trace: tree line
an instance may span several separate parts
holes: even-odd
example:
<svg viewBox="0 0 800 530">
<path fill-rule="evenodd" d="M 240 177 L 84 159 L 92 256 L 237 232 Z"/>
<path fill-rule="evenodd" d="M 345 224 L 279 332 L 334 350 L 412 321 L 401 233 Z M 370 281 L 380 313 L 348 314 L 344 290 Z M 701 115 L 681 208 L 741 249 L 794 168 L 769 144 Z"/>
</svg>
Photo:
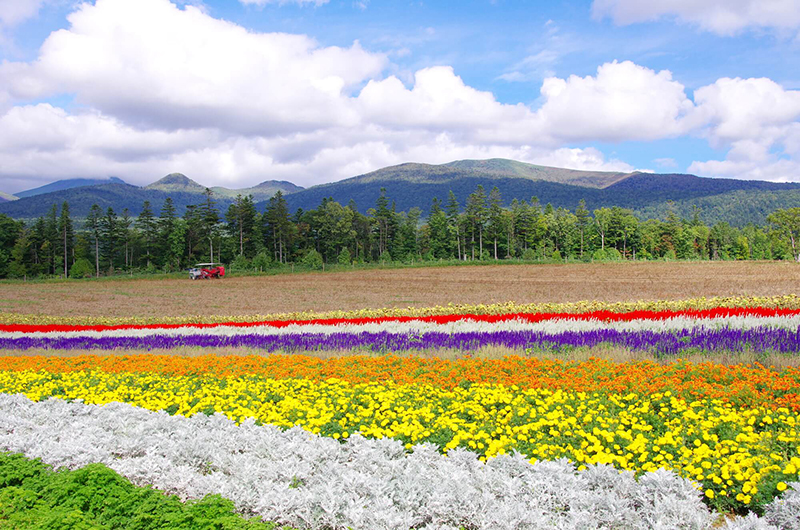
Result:
<svg viewBox="0 0 800 530">
<path fill-rule="evenodd" d="M 280 190 L 268 202 L 263 212 L 257 210 L 252 196 L 239 195 L 224 213 L 218 209 L 212 190 L 206 189 L 199 204 L 189 206 L 180 217 L 170 197 L 157 210 L 146 200 L 139 216 L 134 218 L 127 209 L 119 213 L 93 205 L 86 220 L 72 220 L 68 203 L 53 205 L 48 214 L 29 225 L 0 214 L 0 278 L 77 277 L 112 275 L 116 273 L 178 271 L 197 262 L 223 262 L 234 270 L 261 270 L 298 263 L 311 268 L 323 268 L 325 263 L 350 264 L 455 260 L 476 261 L 519 259 L 529 261 L 683 260 L 800 260 L 800 208 L 781 209 L 769 214 L 766 226 L 749 225 L 739 229 L 722 222 L 709 226 L 701 222 L 696 208 L 691 219 L 681 218 L 671 209 L 663 219 L 638 219 L 629 208 L 607 207 L 589 211 L 582 200 L 574 211 L 540 204 L 537 198 L 512 201 L 509 207 L 502 207 L 502 197 L 496 187 L 488 192 L 480 185 L 461 206 L 452 191 L 444 202 L 434 197 L 426 217 L 419 208 L 398 212 L 383 188 L 374 206 L 362 215 L 352 200 L 346 207 L 330 198 L 323 200 L 317 209 L 290 211 Z"/>
</svg>

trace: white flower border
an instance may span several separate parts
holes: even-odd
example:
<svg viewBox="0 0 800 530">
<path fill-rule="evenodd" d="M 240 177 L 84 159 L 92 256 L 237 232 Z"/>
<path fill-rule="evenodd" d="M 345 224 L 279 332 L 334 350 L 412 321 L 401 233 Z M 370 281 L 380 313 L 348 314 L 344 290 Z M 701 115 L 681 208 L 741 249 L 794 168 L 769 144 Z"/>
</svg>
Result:
<svg viewBox="0 0 800 530">
<path fill-rule="evenodd" d="M 796 330 L 800 327 L 800 315 L 766 317 L 752 316 L 733 316 L 714 318 L 693 318 L 683 316 L 660 320 L 642 319 L 627 321 L 608 322 L 595 319 L 584 320 L 566 319 L 555 319 L 538 322 L 530 322 L 520 319 L 507 320 L 494 323 L 474 320 L 468 318 L 443 324 L 418 320 L 402 322 L 390 321 L 376 323 L 327 325 L 315 324 L 291 324 L 284 327 L 265 326 L 221 326 L 207 327 L 183 326 L 174 328 L 116 329 L 98 331 L 8 332 L 0 330 L 0 338 L 56 338 L 85 337 L 90 338 L 113 337 L 180 336 L 201 335 L 227 336 L 242 335 L 269 335 L 355 333 L 367 332 L 372 333 L 420 334 L 434 332 L 449 334 L 468 332 L 529 331 L 553 334 L 571 331 L 577 332 L 603 330 L 667 332 L 688 329 L 751 329 L 760 327 Z"/>
</svg>

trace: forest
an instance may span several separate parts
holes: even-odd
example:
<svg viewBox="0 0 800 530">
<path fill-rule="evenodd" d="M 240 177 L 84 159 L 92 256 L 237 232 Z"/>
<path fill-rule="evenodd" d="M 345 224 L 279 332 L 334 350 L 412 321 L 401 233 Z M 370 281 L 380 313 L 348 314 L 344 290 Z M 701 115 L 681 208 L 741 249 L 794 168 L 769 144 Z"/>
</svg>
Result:
<svg viewBox="0 0 800 530">
<path fill-rule="evenodd" d="M 325 197 L 316 209 L 290 211 L 285 198 L 279 190 L 260 212 L 251 196 L 240 195 L 222 212 L 211 189 L 207 189 L 197 204 L 188 206 L 180 217 L 170 196 L 157 206 L 145 201 L 137 218 L 126 209 L 120 212 L 93 205 L 85 221 L 72 219 L 68 202 L 52 206 L 48 214 L 27 224 L 0 214 L 0 278 L 88 277 L 135 273 L 176 272 L 199 262 L 222 262 L 232 271 L 263 271 L 297 265 L 307 269 L 322 269 L 327 264 L 407 263 L 518 260 L 534 262 L 633 260 L 800 260 L 800 208 L 779 209 L 769 214 L 765 226 L 748 225 L 739 229 L 722 222 L 709 226 L 700 221 L 700 208 L 695 208 L 690 218 L 682 218 L 672 208 L 660 219 L 639 220 L 629 208 L 605 207 L 589 211 L 582 200 L 575 211 L 540 203 L 538 199 L 513 200 L 507 208 L 497 187 L 488 191 L 479 185 L 462 206 L 451 191 L 443 202 L 433 197 L 427 213 L 416 207 L 400 212 L 383 188 L 377 202 L 362 215 L 352 199 L 347 206 Z"/>
</svg>

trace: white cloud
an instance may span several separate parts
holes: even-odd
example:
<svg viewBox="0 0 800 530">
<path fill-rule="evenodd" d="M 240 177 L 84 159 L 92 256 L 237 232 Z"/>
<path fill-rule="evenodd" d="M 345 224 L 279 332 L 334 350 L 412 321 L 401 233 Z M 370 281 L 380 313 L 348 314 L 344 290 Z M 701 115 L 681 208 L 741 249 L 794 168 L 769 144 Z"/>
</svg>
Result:
<svg viewBox="0 0 800 530">
<path fill-rule="evenodd" d="M 380 81 L 372 80 L 364 88 L 358 97 L 364 120 L 393 129 L 418 128 L 436 131 L 445 131 L 471 138 L 481 137 L 488 134 L 497 142 L 527 143 L 531 141 L 531 135 L 537 130 L 533 112 L 523 104 L 511 105 L 499 103 L 492 93 L 478 90 L 468 86 L 456 75 L 451 67 L 433 67 L 416 71 L 413 88 L 407 89 L 397 77 L 392 76 Z"/>
<path fill-rule="evenodd" d="M 726 159 L 692 163 L 689 170 L 710 176 L 744 178 L 762 180 L 800 181 L 800 95 L 800 91 L 787 90 L 770 79 L 761 78 L 739 79 L 722 78 L 713 84 L 697 89 L 694 96 L 697 107 L 693 118 L 713 147 L 729 148 Z"/>
<path fill-rule="evenodd" d="M 673 168 L 677 167 L 677 163 L 675 159 L 667 157 L 665 158 L 659 158 L 652 160 L 659 166 L 665 168 Z"/>
<path fill-rule="evenodd" d="M 686 96 L 683 85 L 673 80 L 670 72 L 666 70 L 656 72 L 628 61 L 620 62 L 615 61 L 599 66 L 596 77 L 588 76 L 584 77 L 572 76 L 566 79 L 552 77 L 544 80 L 541 91 L 545 102 L 537 113 L 542 121 L 542 128 L 555 137 L 567 140 L 600 140 L 607 141 L 638 140 L 650 140 L 675 136 L 686 132 L 685 116 L 693 110 L 693 104 Z"/>
<path fill-rule="evenodd" d="M 0 0 L 0 26 L 11 27 L 35 16 L 44 2 L 44 0 Z"/>
<path fill-rule="evenodd" d="M 355 123 L 358 119 L 342 96 L 382 70 L 386 63 L 385 56 L 364 51 L 357 42 L 349 48 L 321 47 L 308 36 L 276 33 L 264 34 L 252 33 L 237 25 L 213 18 L 194 6 L 186 6 L 183 10 L 165 0 L 98 0 L 96 5 L 84 4 L 69 16 L 70 28 L 52 33 L 42 46 L 39 58 L 33 63 L 4 63 L 0 69 L 0 80 L 16 98 L 37 98 L 65 92 L 76 93 L 78 101 L 130 123 L 172 129 L 214 126 L 244 134 L 271 134 L 343 123 Z"/>
<path fill-rule="evenodd" d="M 720 142 L 737 140 L 747 138 L 765 138 L 763 136 L 782 135 L 781 130 L 800 117 L 800 91 L 786 90 L 772 80 L 764 78 L 740 79 L 723 78 L 710 85 L 695 90 L 694 97 L 697 108 L 696 115 L 693 119 L 710 127 L 712 138 Z"/>
<path fill-rule="evenodd" d="M 616 24 L 623 25 L 654 20 L 664 17 L 674 17 L 681 21 L 696 25 L 705 30 L 721 35 L 731 35 L 749 28 L 768 28 L 782 30 L 789 30 L 800 28 L 800 2 L 795 0 L 615 0 L 594 0 L 592 6 L 593 15 L 597 18 L 610 17 Z"/>
</svg>

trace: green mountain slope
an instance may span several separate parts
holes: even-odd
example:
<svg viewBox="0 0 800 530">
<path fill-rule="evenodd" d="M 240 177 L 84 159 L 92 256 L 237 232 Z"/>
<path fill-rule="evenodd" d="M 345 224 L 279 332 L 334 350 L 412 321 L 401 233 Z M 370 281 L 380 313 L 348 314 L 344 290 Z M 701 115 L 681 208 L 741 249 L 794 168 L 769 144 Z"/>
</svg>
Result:
<svg viewBox="0 0 800 530">
<path fill-rule="evenodd" d="M 81 178 L 60 180 L 43 186 L 23 191 L 15 194 L 19 198 L 25 198 L 64 190 L 78 187 L 107 184 L 112 183 L 125 183 L 120 179 L 115 177 L 111 177 L 107 179 L 87 179 Z"/>
<path fill-rule="evenodd" d="M 550 203 L 555 207 L 564 207 L 574 210 L 582 198 L 591 210 L 606 206 L 619 206 L 632 209 L 643 216 L 650 212 L 660 215 L 667 211 L 669 201 L 687 205 L 683 208 L 690 213 L 692 204 L 704 205 L 709 211 L 704 217 L 707 222 L 726 221 L 732 224 L 763 223 L 767 214 L 767 205 L 800 206 L 792 190 L 800 190 L 800 185 L 726 179 L 713 179 L 681 174 L 669 174 L 585 172 L 538 166 L 499 159 L 483 161 L 461 161 L 441 165 L 403 164 L 333 183 L 315 186 L 286 197 L 290 208 L 313 209 L 325 198 L 330 197 L 344 205 L 353 199 L 361 212 L 375 206 L 382 187 L 399 212 L 416 206 L 427 212 L 434 196 L 444 201 L 452 190 L 463 209 L 469 195 L 480 183 L 487 192 L 497 185 L 507 206 L 514 198 L 528 201 L 535 195 L 542 204 Z M 725 202 L 724 198 L 712 199 L 738 191 L 738 206 Z"/>
<path fill-rule="evenodd" d="M 234 199 L 239 193 L 243 196 L 252 195 L 255 201 L 261 201 L 269 199 L 279 190 L 285 194 L 293 193 L 305 189 L 289 182 L 269 180 L 249 188 L 233 189 L 217 186 L 210 188 L 216 198 Z M 146 190 L 156 190 L 170 193 L 177 192 L 202 194 L 206 188 L 193 180 L 180 173 L 172 173 L 145 187 Z"/>
<path fill-rule="evenodd" d="M 457 161 L 441 165 L 445 168 L 466 171 L 471 171 L 485 175 L 491 175 L 501 177 L 516 177 L 594 188 L 604 188 L 637 174 L 638 173 L 587 171 L 575 170 L 536 165 L 505 159 L 489 159 L 487 160 L 467 160 Z"/>
</svg>

